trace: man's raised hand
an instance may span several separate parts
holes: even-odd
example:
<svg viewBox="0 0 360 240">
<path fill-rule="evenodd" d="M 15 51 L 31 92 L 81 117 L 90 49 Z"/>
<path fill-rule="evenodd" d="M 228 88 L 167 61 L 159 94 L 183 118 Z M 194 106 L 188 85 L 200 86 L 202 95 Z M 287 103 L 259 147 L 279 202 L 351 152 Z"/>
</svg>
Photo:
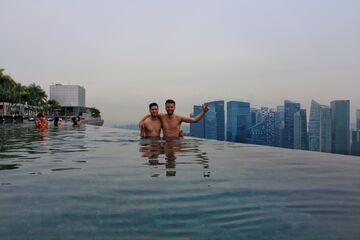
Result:
<svg viewBox="0 0 360 240">
<path fill-rule="evenodd" d="M 208 103 L 204 103 L 202 106 L 203 111 L 206 113 L 208 110 Z"/>
</svg>

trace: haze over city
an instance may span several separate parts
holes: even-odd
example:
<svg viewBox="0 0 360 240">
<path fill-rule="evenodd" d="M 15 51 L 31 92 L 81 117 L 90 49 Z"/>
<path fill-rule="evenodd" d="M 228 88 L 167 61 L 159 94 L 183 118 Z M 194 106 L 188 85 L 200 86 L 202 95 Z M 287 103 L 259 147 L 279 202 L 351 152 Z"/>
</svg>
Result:
<svg viewBox="0 0 360 240">
<path fill-rule="evenodd" d="M 50 85 L 56 83 L 80 85 L 86 87 L 86 106 L 97 106 L 106 122 L 125 123 L 137 122 L 148 110 L 148 103 L 157 101 L 162 112 L 165 100 L 172 97 L 177 103 L 177 113 L 186 115 L 192 112 L 193 105 L 214 100 L 242 100 L 250 102 L 253 107 L 282 105 L 285 99 L 296 101 L 309 110 L 311 98 L 327 106 L 332 99 L 347 99 L 351 101 L 351 120 L 354 121 L 354 110 L 360 108 L 360 14 L 360 1 L 354 1 L 214 1 L 102 1 L 69 0 L 61 1 L 1 1 L 0 16 L 1 37 L 0 42 L 0 67 L 15 80 L 25 85 L 35 82 L 48 92 Z"/>
</svg>

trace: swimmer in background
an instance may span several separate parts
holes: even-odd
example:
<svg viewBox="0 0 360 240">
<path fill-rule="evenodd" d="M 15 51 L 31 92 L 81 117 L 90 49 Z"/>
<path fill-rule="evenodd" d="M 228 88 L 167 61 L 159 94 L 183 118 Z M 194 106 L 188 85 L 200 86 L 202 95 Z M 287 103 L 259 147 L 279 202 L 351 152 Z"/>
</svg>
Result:
<svg viewBox="0 0 360 240">
<path fill-rule="evenodd" d="M 60 128 L 62 123 L 62 119 L 58 118 L 60 117 L 55 117 L 54 120 L 54 126 L 58 128 Z"/>
<path fill-rule="evenodd" d="M 37 116 L 35 123 L 35 126 L 40 130 L 47 130 L 48 128 L 48 121 L 42 113 L 38 113 Z"/>
<path fill-rule="evenodd" d="M 80 116 L 75 116 L 77 117 L 72 117 L 73 125 L 74 126 L 75 126 L 79 127 L 81 124 L 81 120 Z"/>
</svg>

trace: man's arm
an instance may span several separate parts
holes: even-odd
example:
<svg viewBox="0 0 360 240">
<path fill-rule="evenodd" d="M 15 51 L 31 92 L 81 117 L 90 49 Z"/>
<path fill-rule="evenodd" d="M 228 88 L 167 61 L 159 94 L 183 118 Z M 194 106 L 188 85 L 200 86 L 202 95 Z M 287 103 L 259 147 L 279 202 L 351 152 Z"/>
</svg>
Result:
<svg viewBox="0 0 360 240">
<path fill-rule="evenodd" d="M 181 116 L 181 121 L 188 123 L 195 123 L 197 122 L 204 117 L 208 110 L 208 105 L 209 104 L 205 103 L 202 105 L 203 111 L 201 113 L 194 118 L 187 117 L 183 116 Z"/>
<path fill-rule="evenodd" d="M 139 126 L 140 130 L 141 128 L 145 128 L 144 121 L 148 118 L 152 116 L 149 114 L 145 115 L 139 122 Z M 166 114 L 159 113 L 158 116 L 158 117 L 161 121 L 161 117 L 162 117 Z"/>
<path fill-rule="evenodd" d="M 140 130 L 140 136 L 141 138 L 145 138 L 146 136 L 146 132 L 145 127 L 141 127 Z"/>
<path fill-rule="evenodd" d="M 139 125 L 138 125 L 141 130 L 145 128 L 144 121 L 152 115 L 148 114 L 146 115 L 139 121 Z"/>
</svg>

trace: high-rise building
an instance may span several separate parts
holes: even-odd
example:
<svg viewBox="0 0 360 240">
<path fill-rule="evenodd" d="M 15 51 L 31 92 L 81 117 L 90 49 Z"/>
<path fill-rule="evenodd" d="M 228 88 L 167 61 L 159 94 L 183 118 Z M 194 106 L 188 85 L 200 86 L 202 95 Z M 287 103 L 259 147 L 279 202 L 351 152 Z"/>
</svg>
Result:
<svg viewBox="0 0 360 240">
<path fill-rule="evenodd" d="M 264 145 L 272 146 L 276 146 L 275 133 L 275 112 L 277 112 L 273 109 L 267 109 L 262 109 L 262 122 L 259 123 L 249 129 L 249 135 L 246 142 L 250 143 Z"/>
<path fill-rule="evenodd" d="M 61 105 L 61 109 L 60 114 L 65 116 L 80 115 L 89 111 L 86 107 L 85 98 L 85 88 L 81 86 L 77 85 L 67 85 L 58 84 L 54 85 L 50 85 L 50 99 L 55 100 Z"/>
<path fill-rule="evenodd" d="M 205 138 L 210 139 L 214 139 L 224 141 L 225 139 L 225 124 L 224 105 L 224 101 L 220 100 L 221 101 L 213 101 L 208 103 L 208 106 L 209 110 L 205 116 Z"/>
<path fill-rule="evenodd" d="M 257 122 L 257 109 L 253 108 L 251 108 L 251 126 L 255 126 Z"/>
<path fill-rule="evenodd" d="M 312 151 L 320 151 L 320 113 L 321 105 L 314 100 L 312 100 L 311 105 L 311 107 L 309 119 L 308 133 L 309 141 L 309 150 Z"/>
<path fill-rule="evenodd" d="M 336 100 L 331 102 L 332 128 L 332 152 L 340 154 L 349 154 L 350 146 L 350 100 Z"/>
<path fill-rule="evenodd" d="M 352 131 L 352 138 L 351 151 L 351 155 L 355 155 L 360 156 L 360 131 Z"/>
<path fill-rule="evenodd" d="M 331 112 L 329 107 L 324 105 L 320 104 L 314 100 L 312 100 L 311 105 L 309 124 L 308 128 L 309 150 L 312 151 L 331 152 Z"/>
<path fill-rule="evenodd" d="M 56 100 L 62 107 L 86 107 L 85 100 L 85 88 L 81 86 L 77 85 L 67 85 L 57 84 L 55 85 L 50 85 L 50 99 Z"/>
<path fill-rule="evenodd" d="M 295 113 L 294 116 L 294 149 L 297 149 L 308 150 L 308 145 L 307 126 L 306 111 L 305 109 L 301 109 L 301 110 Z"/>
<path fill-rule="evenodd" d="M 356 112 L 356 130 L 359 131 L 360 131 L 360 109 L 357 109 Z"/>
<path fill-rule="evenodd" d="M 279 147 L 283 146 L 284 130 L 285 125 L 284 120 L 284 106 L 277 106 L 275 113 L 274 120 L 274 139 L 275 145 L 273 146 L 277 146 Z"/>
<path fill-rule="evenodd" d="M 331 153 L 332 151 L 332 138 L 331 131 L 332 133 L 331 122 L 331 110 L 328 106 L 322 105 L 321 104 L 320 111 L 320 134 L 319 132 L 320 138 L 320 147 L 319 151 Z"/>
<path fill-rule="evenodd" d="M 285 120 L 284 137 L 283 147 L 288 148 L 294 148 L 294 114 L 300 110 L 300 103 L 290 102 L 292 101 L 286 100 L 284 102 L 284 116 Z"/>
<path fill-rule="evenodd" d="M 227 141 L 238 142 L 246 142 L 246 139 L 248 135 L 247 132 L 251 125 L 251 120 L 250 103 L 246 102 L 236 101 L 230 101 L 228 102 L 227 103 Z"/>
<path fill-rule="evenodd" d="M 201 119 L 196 123 L 191 123 L 190 126 L 190 135 L 194 137 L 203 138 L 205 138 L 205 117 Z M 191 117 L 195 117 L 203 111 L 202 106 L 198 106 L 196 104 L 193 108 L 193 113 L 189 116 Z"/>
</svg>

